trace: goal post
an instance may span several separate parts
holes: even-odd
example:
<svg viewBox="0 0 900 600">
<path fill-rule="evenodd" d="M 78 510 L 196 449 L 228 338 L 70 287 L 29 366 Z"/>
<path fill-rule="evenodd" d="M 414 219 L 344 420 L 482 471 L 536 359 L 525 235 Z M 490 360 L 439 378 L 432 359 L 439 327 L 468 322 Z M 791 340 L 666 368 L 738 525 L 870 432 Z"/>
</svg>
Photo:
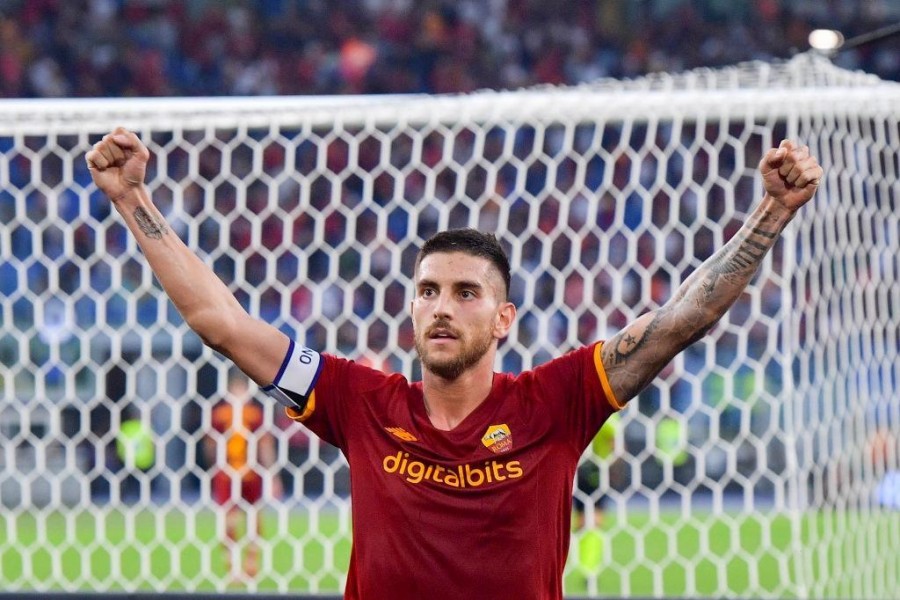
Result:
<svg viewBox="0 0 900 600">
<path fill-rule="evenodd" d="M 815 200 L 791 223 L 747 290 L 709 336 L 684 352 L 624 411 L 603 452 L 592 446 L 583 458 L 596 485 L 575 487 L 576 504 L 587 508 L 573 535 L 566 575 L 566 594 L 592 596 L 752 596 L 889 598 L 900 586 L 900 253 L 900 127 L 900 85 L 836 67 L 820 56 L 802 55 L 794 59 L 575 86 L 447 96 L 381 96 L 0 101 L 0 506 L 0 588 L 11 591 L 82 590 L 223 591 L 231 588 L 219 546 L 226 527 L 209 491 L 214 461 L 203 454 L 215 403 L 225 392 L 229 364 L 191 333 L 158 286 L 123 224 L 92 184 L 83 156 L 100 136 L 119 124 L 137 132 L 152 151 L 147 184 L 174 231 L 213 268 L 247 309 L 309 346 L 418 378 L 408 311 L 414 255 L 425 238 L 441 228 L 469 226 L 494 231 L 511 256 L 518 321 L 500 347 L 497 369 L 518 371 L 610 334 L 668 299 L 681 281 L 730 237 L 763 194 L 756 167 L 764 151 L 786 137 L 808 144 L 827 172 Z M 277 408 L 265 401 L 263 417 L 277 440 L 275 467 L 287 491 L 279 497 L 272 477 L 264 482 L 264 502 L 245 508 L 263 520 L 260 573 L 240 582 L 249 591 L 332 593 L 342 590 L 350 543 L 348 472 L 340 454 L 281 417 Z M 136 419 L 150 430 L 153 447 L 139 462 L 123 459 L 122 424 Z"/>
</svg>

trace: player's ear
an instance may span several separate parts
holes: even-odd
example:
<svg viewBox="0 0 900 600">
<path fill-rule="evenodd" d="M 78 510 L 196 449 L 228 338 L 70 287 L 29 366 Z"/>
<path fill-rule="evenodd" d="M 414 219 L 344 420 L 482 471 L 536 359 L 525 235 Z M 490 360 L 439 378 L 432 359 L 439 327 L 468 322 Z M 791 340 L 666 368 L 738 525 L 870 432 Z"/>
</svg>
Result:
<svg viewBox="0 0 900 600">
<path fill-rule="evenodd" d="M 494 337 L 498 339 L 505 338 L 508 334 L 517 314 L 517 310 L 515 306 L 512 302 L 503 302 L 498 306 L 497 317 L 494 324 Z"/>
</svg>

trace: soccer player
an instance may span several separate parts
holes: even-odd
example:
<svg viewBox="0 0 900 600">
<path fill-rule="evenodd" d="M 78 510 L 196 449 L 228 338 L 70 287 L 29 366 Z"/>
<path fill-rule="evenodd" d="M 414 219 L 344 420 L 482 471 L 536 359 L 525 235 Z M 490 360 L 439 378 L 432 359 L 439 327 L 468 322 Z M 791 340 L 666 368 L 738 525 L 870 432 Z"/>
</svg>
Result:
<svg viewBox="0 0 900 600">
<path fill-rule="evenodd" d="M 272 433 L 263 430 L 264 415 L 262 406 L 253 399 L 248 379 L 240 371 L 234 370 L 229 375 L 225 397 L 214 406 L 212 413 L 212 433 L 204 438 L 204 451 L 210 464 L 216 469 L 211 482 L 212 497 L 225 511 L 225 525 L 226 537 L 222 545 L 227 570 L 235 582 L 244 577 L 251 579 L 257 575 L 259 566 L 259 541 L 263 535 L 261 519 L 256 507 L 263 498 L 264 477 L 260 471 L 271 467 L 275 462 L 276 451 Z M 277 472 L 273 472 L 273 494 L 278 496 L 280 486 Z M 246 549 L 240 544 L 242 540 L 246 541 Z"/>
<path fill-rule="evenodd" d="M 508 334 L 516 317 L 516 308 L 508 299 L 511 265 L 494 236 L 469 229 L 440 232 L 425 242 L 416 259 L 411 307 L 416 349 L 422 362 L 422 381 L 411 382 L 315 349 L 306 348 L 271 325 L 250 316 L 209 267 L 175 235 L 153 203 L 143 180 L 150 152 L 133 133 L 119 127 L 95 144 L 85 157 L 96 185 L 108 196 L 136 238 L 154 272 L 188 325 L 212 348 L 227 356 L 318 436 L 342 449 L 351 469 L 353 545 L 345 593 L 347 599 L 439 600 L 467 598 L 560 599 L 570 535 L 572 487 L 578 459 L 606 419 L 649 383 L 669 361 L 691 343 L 701 338 L 739 297 L 788 222 L 813 195 L 824 172 L 806 147 L 787 141 L 766 152 L 759 164 L 765 195 L 733 238 L 694 271 L 663 306 L 642 315 L 608 340 L 591 343 L 517 376 L 494 372 L 498 342 Z"/>
</svg>

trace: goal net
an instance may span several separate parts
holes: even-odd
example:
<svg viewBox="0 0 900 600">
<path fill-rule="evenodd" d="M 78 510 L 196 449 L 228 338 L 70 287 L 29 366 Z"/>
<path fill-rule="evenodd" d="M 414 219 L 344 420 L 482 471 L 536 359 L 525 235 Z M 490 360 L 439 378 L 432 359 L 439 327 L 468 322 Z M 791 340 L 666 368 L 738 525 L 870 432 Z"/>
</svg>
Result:
<svg viewBox="0 0 900 600">
<path fill-rule="evenodd" d="M 218 440 L 211 407 L 225 395 L 229 362 L 202 345 L 166 299 L 118 216 L 91 183 L 83 155 L 102 134 L 119 124 L 136 131 L 152 150 L 148 187 L 173 228 L 221 277 L 247 309 L 307 345 L 418 378 L 408 311 L 414 255 L 424 238 L 443 228 L 469 226 L 496 232 L 513 260 L 512 294 L 521 316 L 501 348 L 497 369 L 516 372 L 610 334 L 668 299 L 680 282 L 734 233 L 763 193 L 756 167 L 764 151 L 788 137 L 809 145 L 827 172 L 816 198 L 790 225 L 747 291 L 711 334 L 676 358 L 584 455 L 565 586 L 572 596 L 889 597 L 900 588 L 900 355 L 900 126 L 900 86 L 804 54 L 796 59 L 573 87 L 449 96 L 403 96 L 1 101 L 0 123 L 0 588 L 7 590 L 230 590 L 235 583 L 226 563 L 248 549 L 252 532 L 223 551 L 227 523 L 210 490 L 222 450 L 204 451 Z M 262 524 L 258 574 L 238 576 L 236 584 L 252 591 L 333 593 L 341 591 L 350 548 L 348 473 L 342 457 L 263 401 L 263 418 L 276 443 L 260 503 L 238 505 Z M 251 460 L 262 459 L 262 436 L 250 440 Z"/>
</svg>

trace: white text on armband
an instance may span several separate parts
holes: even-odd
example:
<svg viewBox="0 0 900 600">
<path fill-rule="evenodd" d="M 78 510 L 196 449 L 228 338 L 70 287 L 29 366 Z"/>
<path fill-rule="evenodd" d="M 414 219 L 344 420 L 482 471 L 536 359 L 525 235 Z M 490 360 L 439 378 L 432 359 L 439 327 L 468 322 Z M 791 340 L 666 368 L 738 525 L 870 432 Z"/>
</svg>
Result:
<svg viewBox="0 0 900 600">
<path fill-rule="evenodd" d="M 296 409 L 304 410 L 308 398 L 314 388 L 322 366 L 322 357 L 318 352 L 291 342 L 291 344 L 280 371 L 275 380 L 272 384 L 264 388 L 265 393 L 285 406 Z"/>
</svg>

